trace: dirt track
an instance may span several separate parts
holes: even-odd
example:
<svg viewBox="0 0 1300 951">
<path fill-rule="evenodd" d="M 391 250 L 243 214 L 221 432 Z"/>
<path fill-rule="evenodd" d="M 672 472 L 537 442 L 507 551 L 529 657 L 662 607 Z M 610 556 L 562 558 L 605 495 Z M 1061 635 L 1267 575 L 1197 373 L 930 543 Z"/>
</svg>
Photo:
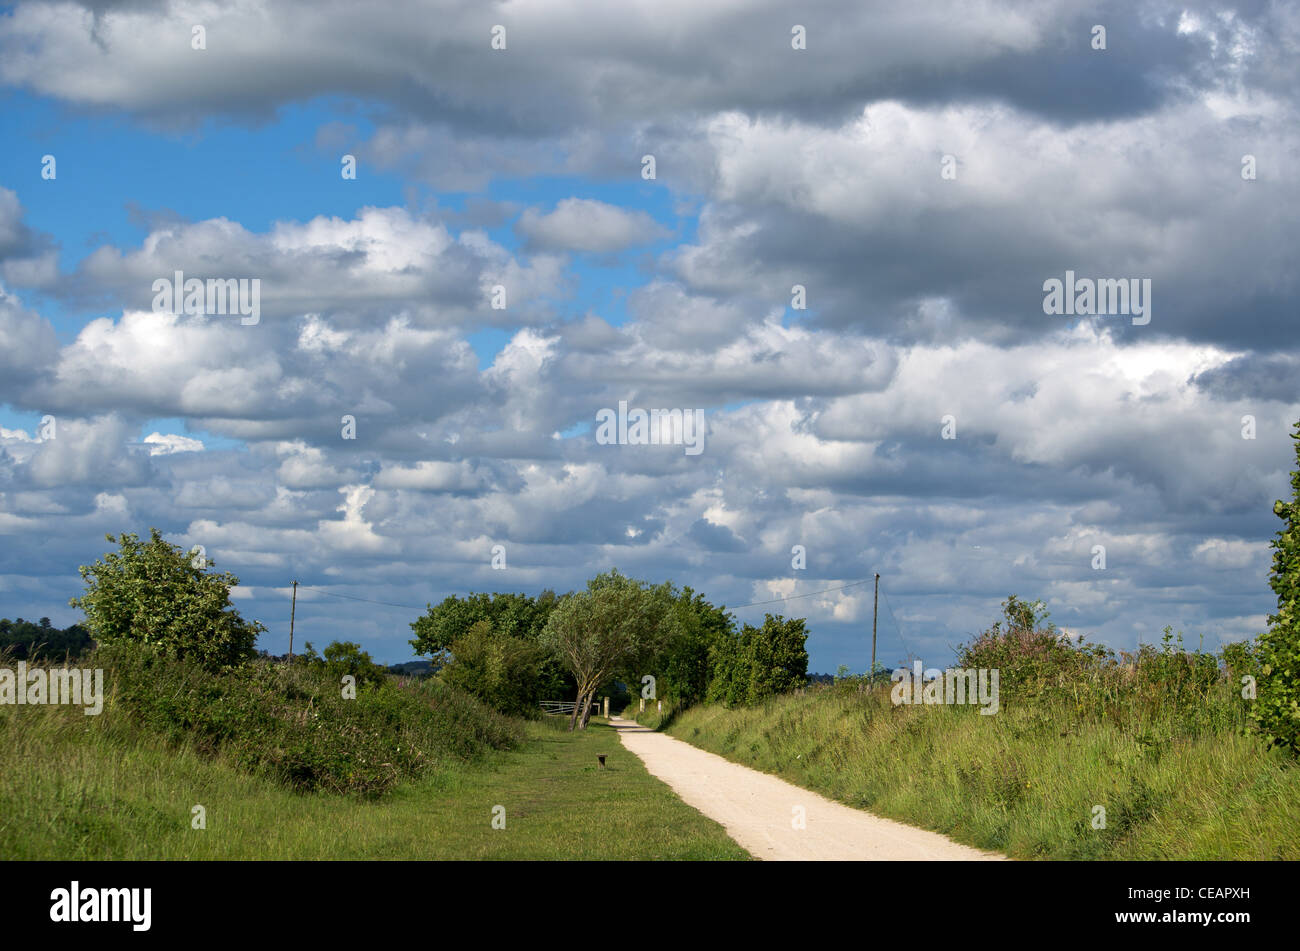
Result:
<svg viewBox="0 0 1300 951">
<path fill-rule="evenodd" d="M 667 735 L 654 732 L 630 720 L 614 717 L 609 722 L 619 733 L 623 745 L 642 760 L 649 772 L 669 785 L 684 802 L 723 825 L 730 837 L 757 858 L 767 860 L 999 860 L 1005 857 L 955 843 L 946 837 L 854 809 L 769 775 L 732 762 Z M 801 807 L 805 828 L 797 828 Z"/>
</svg>

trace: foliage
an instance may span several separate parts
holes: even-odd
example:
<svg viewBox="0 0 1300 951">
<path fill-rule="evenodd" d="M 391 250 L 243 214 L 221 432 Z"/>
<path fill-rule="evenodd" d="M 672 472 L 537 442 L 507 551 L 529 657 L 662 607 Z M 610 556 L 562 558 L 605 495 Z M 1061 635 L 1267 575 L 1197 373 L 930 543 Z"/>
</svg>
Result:
<svg viewBox="0 0 1300 951">
<path fill-rule="evenodd" d="M 1081 638 L 1075 646 L 1049 622 L 1044 603 L 1038 600 L 1028 603 L 1011 594 L 1002 604 L 1003 617 L 958 651 L 958 666 L 964 668 L 999 670 L 1000 688 L 1022 699 L 1035 696 L 1064 677 L 1075 677 L 1094 662 L 1104 663 L 1111 655 L 1104 647 L 1084 643 Z"/>
<path fill-rule="evenodd" d="M 473 760 L 488 750 L 507 748 L 519 742 L 518 727 L 465 694 L 433 680 L 408 685 L 388 678 L 358 686 L 355 699 L 346 699 L 327 661 L 286 666 L 260 660 L 236 669 L 213 673 L 193 658 L 177 659 L 144 644 L 120 640 L 99 648 L 89 661 L 106 669 L 112 692 L 107 705 L 110 713 L 121 708 L 147 732 L 173 745 L 187 745 L 207 755 L 221 755 L 246 771 L 271 777 L 296 789 L 379 795 L 403 779 L 418 776 L 438 760 Z"/>
<path fill-rule="evenodd" d="M 708 690 L 708 700 L 728 705 L 753 704 L 804 685 L 807 677 L 806 624 L 805 619 L 792 619 L 766 614 L 761 629 L 745 623 L 738 635 L 733 634 L 715 641 L 712 652 L 713 674 Z"/>
<path fill-rule="evenodd" d="M 1160 645 L 1144 644 L 1135 652 L 1114 652 L 1103 646 L 1062 635 L 1047 619 L 1041 602 L 1024 602 L 1012 595 L 1003 604 L 1003 618 L 958 651 L 958 667 L 999 670 L 1000 703 L 1005 708 L 1032 709 L 1052 705 L 1079 720 L 1104 720 L 1128 727 L 1141 722 L 1148 738 L 1206 734 L 1221 730 L 1244 729 L 1247 709 L 1239 693 L 1229 687 L 1254 666 L 1253 653 L 1248 644 L 1225 646 L 1222 659 L 1210 652 L 1184 650 L 1182 634 L 1165 627 Z"/>
<path fill-rule="evenodd" d="M 676 633 L 676 619 L 669 585 L 649 586 L 622 575 L 615 569 L 590 580 L 586 591 L 569 594 L 562 598 L 551 614 L 541 636 L 541 644 L 563 662 L 576 681 L 576 706 L 570 722 L 571 729 L 581 715 L 581 724 L 585 727 L 593 696 L 618 670 L 629 667 L 637 670 L 649 662 Z"/>
<path fill-rule="evenodd" d="M 151 529 L 150 541 L 143 544 L 135 534 L 107 535 L 108 541 L 118 543 L 120 549 L 79 570 L 86 585 L 85 593 L 69 603 L 84 610 L 91 635 L 102 644 L 129 641 L 147 644 L 177 659 L 192 659 L 211 671 L 229 669 L 253 657 L 256 638 L 265 629 L 260 623 L 245 621 L 231 605 L 230 591 L 239 581 L 233 574 L 208 571 L 209 563 L 199 568 L 185 551 L 165 541 L 157 529 Z"/>
<path fill-rule="evenodd" d="M 353 676 L 358 687 L 364 684 L 383 684 L 387 678 L 387 672 L 384 667 L 374 662 L 368 652 L 363 651 L 358 643 L 336 640 L 326 647 L 321 658 L 317 655 L 310 641 L 306 642 L 303 658 L 307 663 L 317 666 L 337 684 L 345 674 Z"/>
<path fill-rule="evenodd" d="M 94 647 L 94 642 L 88 630 L 82 624 L 74 624 L 65 629 L 52 627 L 49 617 L 42 617 L 38 623 L 33 623 L 20 618 L 14 620 L 0 619 L 0 654 L 17 661 L 60 660 L 66 658 L 75 658 Z"/>
<path fill-rule="evenodd" d="M 489 622 L 494 633 L 504 636 L 537 640 L 557 602 L 554 592 L 546 589 L 537 599 L 521 593 L 472 593 L 466 597 L 448 596 L 436 607 L 429 603 L 426 613 L 410 625 L 416 636 L 410 642 L 417 655 L 428 655 L 436 659 L 445 652 L 449 652 L 454 641 L 465 636 L 473 625 L 484 620 Z"/>
<path fill-rule="evenodd" d="M 808 658 L 806 647 L 807 632 L 804 619 L 787 619 L 767 614 L 761 629 L 745 624 L 741 634 L 741 656 L 747 668 L 746 702 L 753 704 L 772 696 L 804 686 L 807 670 Z"/>
<path fill-rule="evenodd" d="M 533 718 L 538 716 L 539 701 L 543 699 L 542 671 L 548 660 L 548 653 L 535 640 L 494 633 L 490 622 L 484 618 L 472 625 L 469 630 L 455 639 L 450 646 L 452 660 L 440 674 L 444 681 L 475 696 L 503 713 Z"/>
<path fill-rule="evenodd" d="M 1258 656 L 1259 668 L 1258 697 L 1252 714 L 1263 736 L 1270 744 L 1287 748 L 1294 754 L 1300 752 L 1300 421 L 1291 437 L 1296 443 L 1296 468 L 1291 477 L 1293 493 L 1291 502 L 1277 501 L 1272 511 L 1284 522 L 1271 544 L 1274 550 L 1270 581 L 1278 602 L 1277 613 L 1269 616 L 1270 629 L 1258 637 Z"/>
<path fill-rule="evenodd" d="M 656 694 L 679 709 L 705 700 L 712 675 L 712 652 L 714 645 L 731 634 L 733 618 L 722 608 L 716 607 L 687 586 L 675 596 L 673 608 L 676 623 L 659 654 L 649 665 L 653 670 L 628 672 L 628 682 L 639 686 L 641 673 L 651 672 L 656 678 Z"/>
<path fill-rule="evenodd" d="M 543 648 L 540 652 L 540 661 L 533 667 L 530 660 L 535 652 L 525 649 L 521 641 L 536 645 L 551 613 L 558 602 L 554 593 L 548 589 L 535 598 L 521 593 L 472 593 L 465 598 L 450 596 L 436 606 L 429 605 L 426 613 L 410 625 L 416 636 L 410 643 L 417 654 L 432 656 L 435 665 L 447 665 L 455 652 L 454 645 L 460 640 L 462 654 L 471 653 L 474 657 L 450 676 L 492 693 L 499 709 L 512 711 L 535 710 L 539 700 L 557 700 L 574 695 L 575 684 L 561 661 Z M 486 675 L 483 665 L 489 655 L 497 658 L 496 664 L 509 658 L 513 673 Z M 486 621 L 491 639 L 502 638 L 500 645 L 488 646 L 482 633 L 471 636 L 471 628 Z"/>
</svg>

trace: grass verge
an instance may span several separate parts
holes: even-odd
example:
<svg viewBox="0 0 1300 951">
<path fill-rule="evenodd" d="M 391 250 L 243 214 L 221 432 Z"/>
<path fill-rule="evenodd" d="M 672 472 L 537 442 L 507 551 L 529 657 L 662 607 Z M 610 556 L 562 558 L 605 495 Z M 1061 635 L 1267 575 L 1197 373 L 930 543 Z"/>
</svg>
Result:
<svg viewBox="0 0 1300 951">
<path fill-rule="evenodd" d="M 1166 732 L 1159 722 L 1118 724 L 1078 717 L 1039 705 L 1008 706 L 992 717 L 950 706 L 893 706 L 887 691 L 826 687 L 780 696 L 750 708 L 699 706 L 661 718 L 650 710 L 637 719 L 692 744 L 859 808 L 951 836 L 957 841 L 1024 859 L 1300 859 L 1300 768 L 1284 753 L 1267 751 L 1257 738 L 1226 729 L 1189 735 Z M 1104 809 L 1105 828 L 1095 828 L 1098 805 Z"/>
<path fill-rule="evenodd" d="M 197 749 L 192 742 L 164 742 L 110 709 L 97 718 L 84 716 L 79 707 L 0 707 L 0 857 L 7 859 L 499 859 L 748 859 L 718 825 L 683 803 L 620 744 L 612 728 L 594 719 L 587 731 L 570 734 L 554 721 L 525 724 L 523 743 L 514 750 L 493 752 L 474 762 L 440 761 L 417 779 L 394 786 L 382 800 L 322 791 L 302 792 L 240 767 L 225 753 Z M 195 805 L 204 806 L 206 829 L 192 829 Z M 494 806 L 504 806 L 505 829 L 492 828 Z M 597 754 L 607 756 L 607 769 L 598 768 Z"/>
</svg>

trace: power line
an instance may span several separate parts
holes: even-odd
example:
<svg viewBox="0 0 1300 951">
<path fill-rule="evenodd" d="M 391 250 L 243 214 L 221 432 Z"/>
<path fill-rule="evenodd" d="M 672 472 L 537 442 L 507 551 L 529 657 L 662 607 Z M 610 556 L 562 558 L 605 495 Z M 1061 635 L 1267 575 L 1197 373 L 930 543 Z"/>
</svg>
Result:
<svg viewBox="0 0 1300 951">
<path fill-rule="evenodd" d="M 314 589 L 327 596 L 351 600 L 415 610 L 424 610 L 427 606 L 417 606 L 357 597 L 348 595 L 338 594 L 324 590 L 321 586 L 311 585 L 304 585 L 301 587 Z"/>
<path fill-rule="evenodd" d="M 817 596 L 850 588 L 868 583 L 873 579 L 865 579 L 860 581 L 818 591 L 728 607 L 724 605 L 724 609 L 729 610 L 765 605 Z M 371 599 L 348 595 L 334 593 L 326 590 L 321 586 L 313 585 L 302 585 L 303 588 L 311 588 L 326 596 L 414 610 L 424 610 L 428 605 L 414 605 Z"/>
<path fill-rule="evenodd" d="M 804 594 L 778 598 L 770 600 L 732 606 L 730 609 L 736 609 L 764 605 L 810 597 L 842 590 L 868 583 L 873 579 L 869 578 L 841 586 Z"/>
<path fill-rule="evenodd" d="M 891 618 L 894 622 L 900 641 L 909 656 L 915 656 L 903 636 L 901 627 L 890 605 L 887 595 L 885 597 L 885 603 Z"/>
</svg>

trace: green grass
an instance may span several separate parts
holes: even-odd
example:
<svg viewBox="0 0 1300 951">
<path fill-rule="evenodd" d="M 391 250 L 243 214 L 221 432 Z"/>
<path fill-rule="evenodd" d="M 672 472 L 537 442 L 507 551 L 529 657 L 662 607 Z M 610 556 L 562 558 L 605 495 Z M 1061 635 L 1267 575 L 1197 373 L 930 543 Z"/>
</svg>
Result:
<svg viewBox="0 0 1300 951">
<path fill-rule="evenodd" d="M 515 750 L 492 753 L 477 762 L 440 762 L 417 780 L 399 784 L 378 800 L 321 791 L 304 793 L 238 767 L 222 754 L 200 754 L 191 744 L 167 745 L 116 709 L 94 718 L 68 707 L 0 707 L 0 855 L 12 859 L 748 859 L 717 824 L 684 804 L 622 747 L 614 731 L 595 718 L 587 731 L 571 735 L 553 720 L 526 724 L 524 742 Z M 206 808 L 206 830 L 191 829 L 191 808 L 198 803 Z M 506 829 L 492 828 L 493 806 L 505 806 Z M 607 769 L 598 768 L 599 753 L 607 755 Z"/>
<path fill-rule="evenodd" d="M 1159 721 L 1118 723 L 1071 715 L 1067 710 L 1038 704 L 1006 705 L 993 717 L 949 706 L 893 706 L 885 690 L 827 687 L 781 696 L 751 708 L 696 707 L 664 718 L 663 729 L 680 739 L 851 805 L 948 835 L 960 842 L 1020 858 L 1097 859 L 1300 859 L 1300 767 L 1284 753 L 1267 751 L 1258 738 L 1230 729 L 1203 730 L 1189 735 L 1167 730 Z M 1106 829 L 1093 829 L 1093 810 L 1098 804 L 1106 809 Z M 648 710 L 640 722 L 659 728 L 659 716 Z"/>
</svg>

